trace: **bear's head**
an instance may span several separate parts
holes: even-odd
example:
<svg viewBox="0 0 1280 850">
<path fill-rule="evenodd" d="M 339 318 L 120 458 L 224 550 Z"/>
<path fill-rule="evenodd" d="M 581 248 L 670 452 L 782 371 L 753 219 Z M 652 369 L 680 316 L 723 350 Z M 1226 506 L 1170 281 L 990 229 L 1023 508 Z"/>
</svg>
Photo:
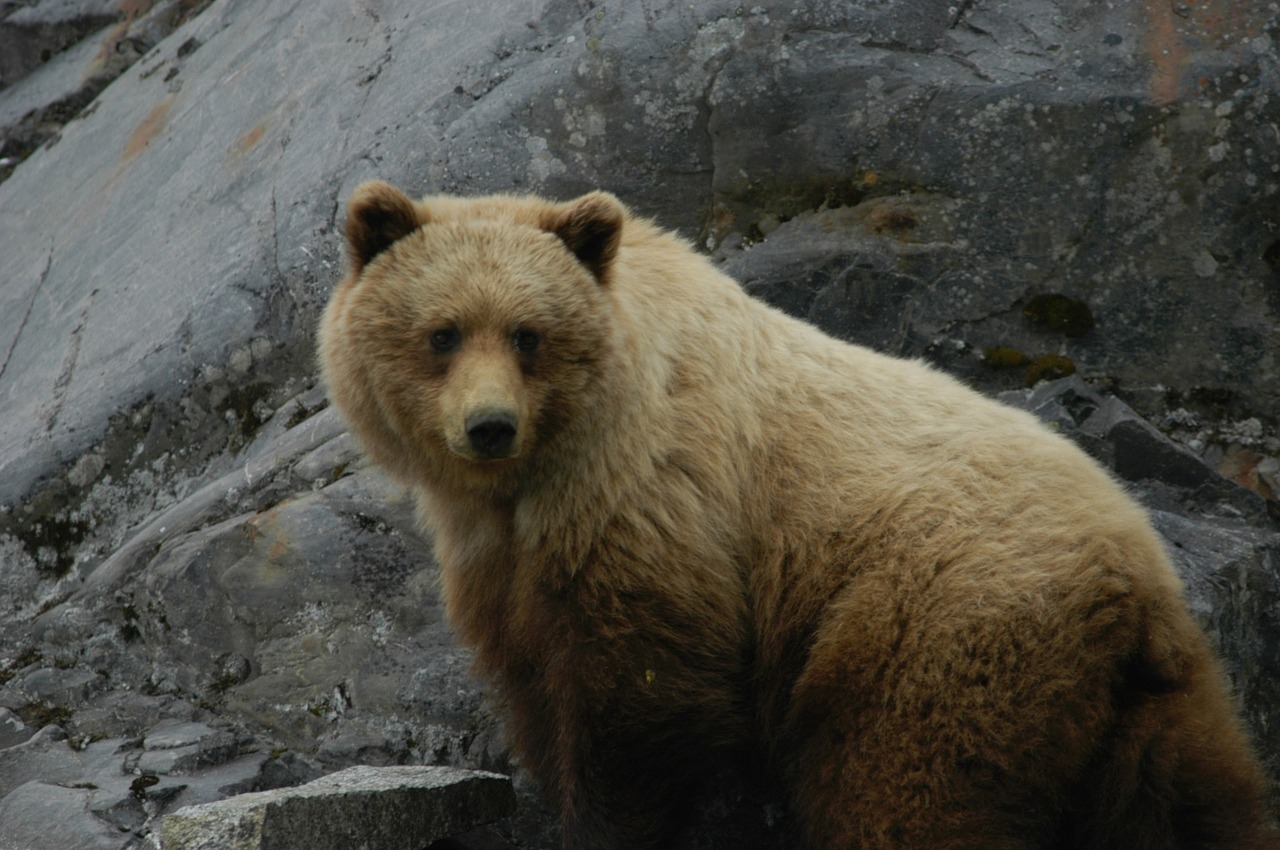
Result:
<svg viewBox="0 0 1280 850">
<path fill-rule="evenodd" d="M 586 419 L 611 346 L 612 327 L 609 288 L 626 212 L 614 196 L 597 192 L 560 205 L 533 198 L 498 196 L 477 199 L 437 198 L 416 202 L 389 185 L 376 181 L 358 186 L 349 203 L 346 230 L 349 271 L 327 308 L 320 330 L 321 363 L 332 399 L 344 412 L 367 451 L 383 466 L 413 484 L 497 487 L 533 455 L 559 437 L 569 423 Z"/>
</svg>

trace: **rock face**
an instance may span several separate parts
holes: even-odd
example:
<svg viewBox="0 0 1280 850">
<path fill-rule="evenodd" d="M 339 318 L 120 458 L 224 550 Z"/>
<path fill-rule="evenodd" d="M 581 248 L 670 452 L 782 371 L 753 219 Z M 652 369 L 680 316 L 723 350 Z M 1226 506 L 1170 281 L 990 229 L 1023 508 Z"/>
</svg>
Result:
<svg viewBox="0 0 1280 850">
<path fill-rule="evenodd" d="M 209 5 L 209 0 L 138 0 L 83 2 L 46 2 L 30 3 L 0 2 L 0 90 L 11 86 L 0 99 L 0 180 L 9 177 L 15 165 L 47 141 L 54 140 L 61 125 L 81 112 L 101 90 L 163 38 Z M 51 57 L 65 50 L 54 62 Z"/>
<path fill-rule="evenodd" d="M 1280 119 L 1279 10 L 1260 4 L 942 3 L 647 3 L 226 0 L 0 1 L 0 690 L 0 822 L 15 847 L 119 849 L 150 842 L 159 816 L 182 805 L 300 782 L 351 764 L 436 763 L 508 771 L 496 725 L 441 617 L 429 552 L 404 493 L 362 462 L 314 380 L 314 323 L 340 268 L 340 205 L 358 181 L 375 176 L 417 191 L 531 191 L 564 197 L 600 185 L 703 245 L 755 294 L 844 338 L 933 362 L 1054 422 L 1112 468 L 1148 504 L 1186 579 L 1192 604 L 1221 650 L 1273 775 L 1280 759 L 1280 644 L 1277 517 L 1280 318 L 1280 172 L 1273 136 Z M 785 847 L 786 812 L 740 777 L 727 777 L 699 824 L 698 846 Z M 504 834 L 536 846 L 554 841 L 554 829 L 517 773 L 521 807 Z"/>
</svg>

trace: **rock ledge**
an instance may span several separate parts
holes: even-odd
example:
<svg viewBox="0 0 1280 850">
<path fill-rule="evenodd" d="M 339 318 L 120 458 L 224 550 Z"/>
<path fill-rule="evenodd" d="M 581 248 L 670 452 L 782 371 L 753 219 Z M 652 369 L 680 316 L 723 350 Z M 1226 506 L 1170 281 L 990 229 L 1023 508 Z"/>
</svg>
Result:
<svg viewBox="0 0 1280 850">
<path fill-rule="evenodd" d="M 164 819 L 161 834 L 164 850 L 343 850 L 358 847 L 368 850 L 417 850 L 431 843 L 494 820 L 514 810 L 515 798 L 509 778 L 495 774 L 444 767 L 375 767 L 357 766 L 323 777 L 301 787 L 246 794 L 217 802 L 184 808 Z"/>
</svg>

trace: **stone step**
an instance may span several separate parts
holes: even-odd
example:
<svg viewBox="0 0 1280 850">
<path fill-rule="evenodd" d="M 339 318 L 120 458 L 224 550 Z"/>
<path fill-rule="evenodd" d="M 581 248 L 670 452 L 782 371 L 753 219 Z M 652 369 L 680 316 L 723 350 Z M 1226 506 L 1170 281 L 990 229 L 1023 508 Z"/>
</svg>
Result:
<svg viewBox="0 0 1280 850">
<path fill-rule="evenodd" d="M 184 808 L 164 818 L 161 829 L 161 846 L 166 850 L 349 850 L 355 846 L 367 850 L 419 850 L 435 841 L 461 834 L 508 814 L 516 803 L 510 780 L 497 774 L 434 766 L 378 767 L 357 766 L 331 774 L 299 787 L 245 794 L 217 802 Z"/>
</svg>

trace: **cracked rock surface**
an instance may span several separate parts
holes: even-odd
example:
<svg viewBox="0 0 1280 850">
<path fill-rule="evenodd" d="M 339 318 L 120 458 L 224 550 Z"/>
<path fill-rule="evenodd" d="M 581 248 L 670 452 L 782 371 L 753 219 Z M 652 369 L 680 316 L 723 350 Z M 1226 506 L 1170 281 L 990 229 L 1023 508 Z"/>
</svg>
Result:
<svg viewBox="0 0 1280 850">
<path fill-rule="evenodd" d="M 149 847 L 160 815 L 186 803 L 288 785 L 352 764 L 436 763 L 509 772 L 497 723 L 442 620 L 429 551 L 404 493 L 363 461 L 315 382 L 314 324 L 340 269 L 341 206 L 356 183 L 376 176 L 416 192 L 530 191 L 561 197 L 602 186 L 705 248 L 754 294 L 845 339 L 929 361 L 1038 414 L 1079 441 L 1147 503 L 1184 576 L 1193 608 L 1221 650 L 1272 775 L 1280 761 L 1279 493 L 1280 489 L 1280 165 L 1274 153 L 1280 117 L 1279 9 L 1263 4 L 1064 3 L 688 2 L 316 0 L 0 0 L 0 825 L 33 849 Z M 742 777 L 723 776 L 688 842 L 699 847 L 786 847 L 786 810 Z M 548 846 L 555 829 L 518 773 L 519 813 L 499 829 L 513 844 Z"/>
</svg>

